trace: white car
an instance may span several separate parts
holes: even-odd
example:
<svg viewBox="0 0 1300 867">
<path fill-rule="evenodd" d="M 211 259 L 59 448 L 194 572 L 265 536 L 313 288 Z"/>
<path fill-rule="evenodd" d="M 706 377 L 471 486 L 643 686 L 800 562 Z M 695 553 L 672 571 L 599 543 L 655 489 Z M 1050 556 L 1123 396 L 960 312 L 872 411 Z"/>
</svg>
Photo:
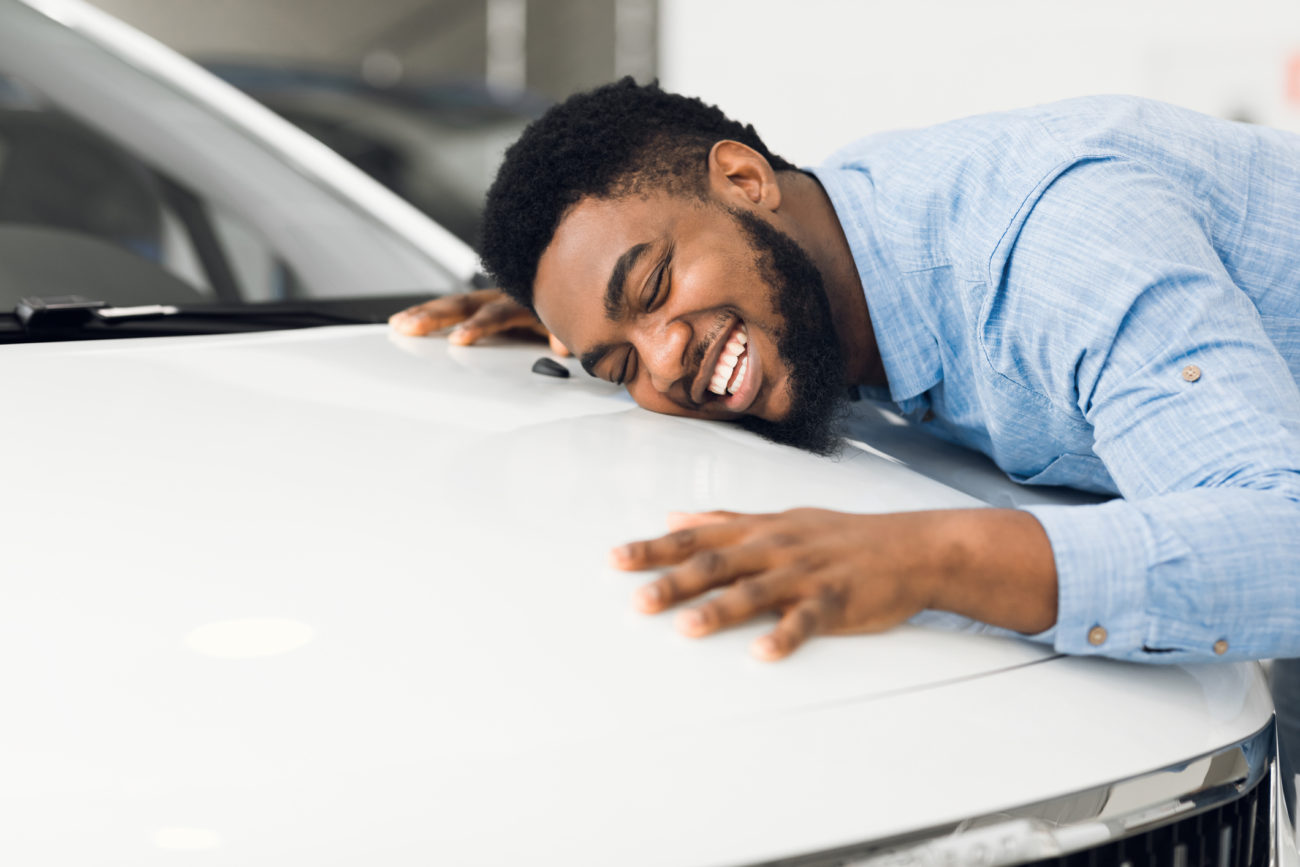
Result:
<svg viewBox="0 0 1300 867">
<path fill-rule="evenodd" d="M 442 340 L 396 338 L 381 324 L 304 325 L 380 318 L 406 296 L 456 290 L 474 274 L 474 253 L 303 134 L 142 35 L 75 0 L 0 0 L 0 310 L 0 380 L 4 389 L 1 519 L 7 554 L 0 622 L 0 863 L 8 865 L 832 865 L 1260 865 L 1296 862 L 1278 780 L 1272 703 L 1257 664 L 1150 667 L 1060 656 L 1049 648 L 964 625 L 904 627 L 883 635 L 816 639 L 782 664 L 759 664 L 745 650 L 763 623 L 693 642 L 629 605 L 639 578 L 607 567 L 610 546 L 660 532 L 666 511 L 717 508 L 761 511 L 808 505 L 865 512 L 1026 501 L 1043 495 L 995 479 L 985 463 L 924 439 L 865 406 L 844 457 L 831 461 L 772 445 L 728 426 L 646 414 L 619 390 L 585 376 L 547 377 L 530 372 L 541 346 L 452 347 Z"/>
</svg>

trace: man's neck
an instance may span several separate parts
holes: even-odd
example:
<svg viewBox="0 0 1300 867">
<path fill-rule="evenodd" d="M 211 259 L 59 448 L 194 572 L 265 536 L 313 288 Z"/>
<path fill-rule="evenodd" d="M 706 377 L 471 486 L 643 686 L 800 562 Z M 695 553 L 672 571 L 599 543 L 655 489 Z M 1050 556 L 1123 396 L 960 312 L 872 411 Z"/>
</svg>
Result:
<svg viewBox="0 0 1300 867">
<path fill-rule="evenodd" d="M 849 243 L 829 198 L 820 184 L 813 176 L 799 171 L 785 171 L 778 173 L 782 203 L 780 210 L 785 212 L 785 226 L 794 239 L 806 250 L 821 271 L 838 336 L 845 355 L 847 383 L 854 385 L 886 385 L 887 381 L 860 278 Z"/>
</svg>

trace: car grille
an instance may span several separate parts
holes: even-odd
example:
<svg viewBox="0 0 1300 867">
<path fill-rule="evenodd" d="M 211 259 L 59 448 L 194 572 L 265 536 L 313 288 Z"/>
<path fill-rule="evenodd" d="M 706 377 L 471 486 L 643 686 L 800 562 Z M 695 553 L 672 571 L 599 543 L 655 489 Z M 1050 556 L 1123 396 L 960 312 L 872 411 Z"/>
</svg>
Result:
<svg viewBox="0 0 1300 867">
<path fill-rule="evenodd" d="M 1054 858 L 1032 862 L 1025 867 L 1265 867 L 1270 861 L 1271 818 L 1273 810 L 1271 778 L 1267 774 L 1249 792 L 1235 800 L 1194 815 L 1093 848 Z"/>
</svg>

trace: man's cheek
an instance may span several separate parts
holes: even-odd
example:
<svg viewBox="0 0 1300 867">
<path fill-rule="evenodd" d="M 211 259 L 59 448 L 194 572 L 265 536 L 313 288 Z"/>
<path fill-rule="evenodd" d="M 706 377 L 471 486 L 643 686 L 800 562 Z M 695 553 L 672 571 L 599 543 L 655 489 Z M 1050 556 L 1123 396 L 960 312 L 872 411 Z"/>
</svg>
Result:
<svg viewBox="0 0 1300 867">
<path fill-rule="evenodd" d="M 699 418 L 709 418 L 706 413 L 693 411 L 679 405 L 652 387 L 641 382 L 637 382 L 628 387 L 629 394 L 639 406 L 650 411 L 663 414 Z"/>
<path fill-rule="evenodd" d="M 637 382 L 628 386 L 628 391 L 630 395 L 639 406 L 650 411 L 665 414 L 675 415 L 684 413 L 683 409 L 670 401 L 665 396 L 641 382 Z"/>
</svg>

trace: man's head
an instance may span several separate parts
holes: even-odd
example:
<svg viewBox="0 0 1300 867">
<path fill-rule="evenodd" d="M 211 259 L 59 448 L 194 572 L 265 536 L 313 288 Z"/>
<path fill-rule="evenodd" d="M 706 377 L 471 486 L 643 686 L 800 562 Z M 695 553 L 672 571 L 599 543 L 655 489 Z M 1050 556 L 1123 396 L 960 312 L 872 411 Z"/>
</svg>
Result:
<svg viewBox="0 0 1300 867">
<path fill-rule="evenodd" d="M 529 127 L 509 152 L 488 197 L 482 248 L 485 266 L 501 288 L 532 309 L 594 375 L 624 384 L 640 405 L 660 412 L 736 421 L 772 439 L 822 452 L 834 448 L 829 425 L 844 389 L 844 364 L 820 271 L 811 256 L 786 230 L 778 172 L 795 172 L 790 164 L 769 152 L 752 128 L 728 119 L 718 108 L 627 80 L 569 98 Z"/>
</svg>

